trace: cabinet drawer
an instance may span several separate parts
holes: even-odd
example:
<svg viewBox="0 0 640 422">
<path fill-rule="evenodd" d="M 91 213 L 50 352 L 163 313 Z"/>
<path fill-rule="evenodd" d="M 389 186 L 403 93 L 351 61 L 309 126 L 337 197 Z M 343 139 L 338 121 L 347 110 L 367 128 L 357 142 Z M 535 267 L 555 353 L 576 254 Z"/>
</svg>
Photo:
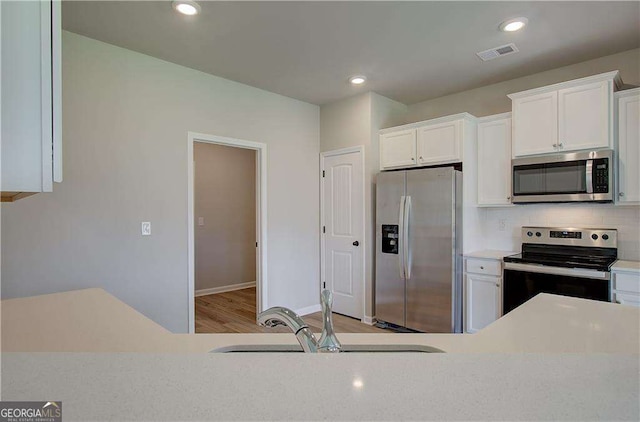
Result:
<svg viewBox="0 0 640 422">
<path fill-rule="evenodd" d="M 502 269 L 501 262 L 496 260 L 488 260 L 467 258 L 466 263 L 466 271 L 469 273 L 483 274 L 485 275 L 502 276 Z"/>
<path fill-rule="evenodd" d="M 622 273 L 613 273 L 613 289 L 627 292 L 631 292 L 640 293 L 640 275 L 636 274 Z"/>
<path fill-rule="evenodd" d="M 613 292 L 613 302 L 618 303 L 624 305 L 640 307 L 640 294 L 625 293 Z"/>
</svg>

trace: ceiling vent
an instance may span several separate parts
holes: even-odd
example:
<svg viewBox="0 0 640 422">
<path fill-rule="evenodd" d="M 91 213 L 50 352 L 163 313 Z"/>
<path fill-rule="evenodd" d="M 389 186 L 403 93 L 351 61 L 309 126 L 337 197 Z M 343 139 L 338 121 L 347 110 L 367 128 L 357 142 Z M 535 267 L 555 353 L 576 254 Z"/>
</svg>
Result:
<svg viewBox="0 0 640 422">
<path fill-rule="evenodd" d="M 484 61 L 486 61 L 518 52 L 518 48 L 512 43 L 509 44 L 493 48 L 480 52 L 476 53 L 478 57 Z"/>
</svg>

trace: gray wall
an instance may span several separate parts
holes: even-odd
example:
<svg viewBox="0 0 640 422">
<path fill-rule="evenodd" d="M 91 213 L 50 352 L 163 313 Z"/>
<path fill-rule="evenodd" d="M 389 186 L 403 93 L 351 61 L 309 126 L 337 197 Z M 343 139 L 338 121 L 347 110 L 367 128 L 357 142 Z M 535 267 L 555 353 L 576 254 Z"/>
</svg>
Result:
<svg viewBox="0 0 640 422">
<path fill-rule="evenodd" d="M 64 31 L 63 36 L 63 125 L 64 183 L 54 186 L 54 193 L 36 195 L 2 207 L 2 297 L 9 298 L 100 286 L 173 332 L 186 332 L 188 328 L 187 191 L 187 132 L 191 131 L 267 143 L 268 147 L 268 305 L 282 305 L 296 309 L 318 304 L 319 258 L 319 107 L 220 78 Z M 140 221 L 152 221 L 152 235 L 144 238 L 140 233 Z"/>
<path fill-rule="evenodd" d="M 636 86 L 640 84 L 640 48 L 587 61 L 564 67 L 551 70 L 466 91 L 410 105 L 404 123 L 416 122 L 462 112 L 468 112 L 479 117 L 511 111 L 511 100 L 506 96 L 508 94 L 588 76 L 619 69 L 624 84 Z"/>
<path fill-rule="evenodd" d="M 209 289 L 256 281 L 256 152 L 253 150 L 199 142 L 194 143 L 194 158 L 195 164 L 194 187 L 195 291 Z M 199 218 L 203 219 L 203 225 L 199 225 Z"/>
</svg>

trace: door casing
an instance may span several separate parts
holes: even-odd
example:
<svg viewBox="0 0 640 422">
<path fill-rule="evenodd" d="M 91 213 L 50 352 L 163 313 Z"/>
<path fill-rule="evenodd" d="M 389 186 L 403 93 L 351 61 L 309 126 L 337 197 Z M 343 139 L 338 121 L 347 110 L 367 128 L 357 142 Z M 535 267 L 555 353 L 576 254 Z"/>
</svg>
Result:
<svg viewBox="0 0 640 422">
<path fill-rule="evenodd" d="M 252 150 L 256 150 L 256 237 L 257 241 L 256 252 L 256 315 L 268 307 L 267 246 L 267 145 L 263 143 L 192 132 L 188 132 L 188 151 L 187 158 L 188 180 L 187 211 L 188 219 L 188 317 L 189 333 L 195 333 L 195 269 L 194 188 L 194 143 L 198 142 L 215 144 Z"/>
</svg>

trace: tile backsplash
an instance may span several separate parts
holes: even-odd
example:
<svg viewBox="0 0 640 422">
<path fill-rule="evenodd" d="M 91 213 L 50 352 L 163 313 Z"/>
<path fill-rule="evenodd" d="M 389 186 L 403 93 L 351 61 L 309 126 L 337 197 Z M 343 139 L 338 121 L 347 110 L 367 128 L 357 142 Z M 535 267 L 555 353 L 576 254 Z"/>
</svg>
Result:
<svg viewBox="0 0 640 422">
<path fill-rule="evenodd" d="M 484 239 L 485 249 L 509 250 L 520 251 L 522 226 L 605 228 L 618 229 L 618 255 L 620 259 L 640 261 L 640 206 L 617 206 L 610 204 L 533 204 L 529 205 L 520 205 L 504 208 L 480 208 L 480 231 Z"/>
</svg>

